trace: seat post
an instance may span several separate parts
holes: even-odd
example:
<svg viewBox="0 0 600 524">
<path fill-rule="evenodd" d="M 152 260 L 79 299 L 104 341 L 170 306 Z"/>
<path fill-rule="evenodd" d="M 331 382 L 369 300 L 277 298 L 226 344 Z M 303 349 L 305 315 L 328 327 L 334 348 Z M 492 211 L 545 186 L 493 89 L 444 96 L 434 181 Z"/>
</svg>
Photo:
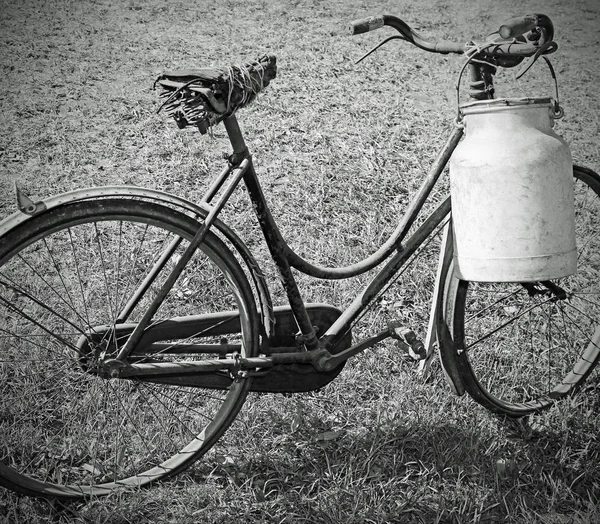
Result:
<svg viewBox="0 0 600 524">
<path fill-rule="evenodd" d="M 248 150 L 238 123 L 234 113 L 223 120 L 229 138 L 232 145 L 233 151 L 231 162 L 235 165 L 248 156 Z"/>
</svg>

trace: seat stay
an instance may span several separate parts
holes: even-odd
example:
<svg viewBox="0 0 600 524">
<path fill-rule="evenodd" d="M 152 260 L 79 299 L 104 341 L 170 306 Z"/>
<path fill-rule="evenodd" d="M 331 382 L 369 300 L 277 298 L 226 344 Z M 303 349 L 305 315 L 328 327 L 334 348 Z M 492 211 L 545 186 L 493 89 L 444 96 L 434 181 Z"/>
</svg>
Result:
<svg viewBox="0 0 600 524">
<path fill-rule="evenodd" d="M 145 330 L 149 325 L 154 315 L 168 294 L 185 267 L 209 232 L 218 215 L 225 205 L 231 195 L 248 170 L 252 169 L 250 159 L 248 158 L 242 161 L 232 173 L 232 177 L 216 203 L 211 209 L 204 221 L 181 255 L 177 263 L 161 286 L 160 290 L 149 306 L 127 341 L 117 354 L 116 360 L 123 363 L 141 339 Z"/>
</svg>

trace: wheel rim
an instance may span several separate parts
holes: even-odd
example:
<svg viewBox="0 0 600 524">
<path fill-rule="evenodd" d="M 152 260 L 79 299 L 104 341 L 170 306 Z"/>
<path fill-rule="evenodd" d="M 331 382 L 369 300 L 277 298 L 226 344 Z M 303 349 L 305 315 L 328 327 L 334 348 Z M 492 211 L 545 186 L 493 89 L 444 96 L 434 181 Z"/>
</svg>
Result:
<svg viewBox="0 0 600 524">
<path fill-rule="evenodd" d="M 21 226 L 23 238 L 17 251 L 6 247 L 0 255 L 0 443 L 0 483 L 21 491 L 67 498 L 105 494 L 121 486 L 140 486 L 180 471 L 210 448 L 235 416 L 248 390 L 246 381 L 234 381 L 227 391 L 204 391 L 194 388 L 127 380 L 107 380 L 89 373 L 90 353 L 76 356 L 77 341 L 104 325 L 111 325 L 148 268 L 175 236 L 190 237 L 194 222 L 155 205 L 135 204 L 123 208 L 123 201 L 71 205 L 68 212 L 57 211 L 36 232 Z M 197 254 L 157 314 L 157 318 L 235 309 L 242 311 L 243 340 L 233 333 L 228 342 L 240 344 L 242 356 L 250 356 L 252 346 L 243 295 L 236 283 L 235 267 L 215 252 L 220 247 L 212 241 Z M 134 323 L 150 298 L 144 298 L 128 319 Z M 160 353 L 152 355 L 153 359 L 191 358 Z M 189 341 L 215 343 L 198 334 Z M 96 213 L 99 221 L 89 220 Z M 147 293 L 151 298 L 156 286 Z"/>
</svg>

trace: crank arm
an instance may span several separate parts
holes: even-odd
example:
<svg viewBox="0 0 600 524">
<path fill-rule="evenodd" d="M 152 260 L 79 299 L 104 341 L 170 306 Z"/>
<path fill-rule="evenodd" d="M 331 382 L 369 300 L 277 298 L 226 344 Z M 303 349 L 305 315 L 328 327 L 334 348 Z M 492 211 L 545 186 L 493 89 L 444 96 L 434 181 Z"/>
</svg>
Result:
<svg viewBox="0 0 600 524">
<path fill-rule="evenodd" d="M 394 336 L 389 328 L 364 341 L 351 347 L 334 354 L 332 354 L 327 351 L 324 352 L 315 363 L 316 370 L 327 372 L 332 370 L 350 358 L 358 354 L 380 342 L 386 339 Z"/>
<path fill-rule="evenodd" d="M 423 360 L 428 356 L 425 347 L 421 341 L 415 336 L 413 331 L 405 327 L 399 321 L 389 321 L 387 329 L 355 345 L 334 354 L 324 351 L 323 353 L 314 364 L 317 370 L 326 372 L 330 371 L 352 357 L 388 338 L 392 338 L 396 340 L 399 348 L 406 352 L 415 360 Z"/>
</svg>

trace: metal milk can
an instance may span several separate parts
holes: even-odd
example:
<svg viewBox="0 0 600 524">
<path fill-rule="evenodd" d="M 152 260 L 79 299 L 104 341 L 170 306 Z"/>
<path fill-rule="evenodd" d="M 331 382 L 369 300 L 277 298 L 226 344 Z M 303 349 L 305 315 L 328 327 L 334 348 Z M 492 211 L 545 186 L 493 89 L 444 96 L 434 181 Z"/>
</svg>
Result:
<svg viewBox="0 0 600 524">
<path fill-rule="evenodd" d="M 461 105 L 461 112 L 464 117 L 465 135 L 450 160 L 450 172 L 455 261 L 461 278 L 473 281 L 504 282 L 532 282 L 562 277 L 576 273 L 577 256 L 575 238 L 572 160 L 568 144 L 552 130 L 555 115 L 553 100 L 549 98 L 522 98 L 478 101 Z"/>
</svg>

